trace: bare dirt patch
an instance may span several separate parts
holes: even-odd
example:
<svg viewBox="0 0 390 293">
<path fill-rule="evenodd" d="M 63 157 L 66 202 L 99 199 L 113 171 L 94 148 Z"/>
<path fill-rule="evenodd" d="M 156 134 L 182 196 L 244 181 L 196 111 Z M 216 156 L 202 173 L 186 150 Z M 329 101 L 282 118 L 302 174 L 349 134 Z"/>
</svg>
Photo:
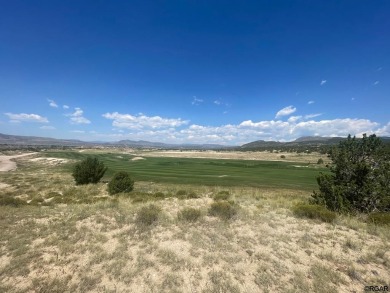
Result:
<svg viewBox="0 0 390 293">
<path fill-rule="evenodd" d="M 3 172 L 11 171 L 16 170 L 17 166 L 16 162 L 12 160 L 19 158 L 36 154 L 37 153 L 27 153 L 25 154 L 16 155 L 8 156 L 3 156 L 5 155 L 0 156 L 0 171 Z"/>
</svg>

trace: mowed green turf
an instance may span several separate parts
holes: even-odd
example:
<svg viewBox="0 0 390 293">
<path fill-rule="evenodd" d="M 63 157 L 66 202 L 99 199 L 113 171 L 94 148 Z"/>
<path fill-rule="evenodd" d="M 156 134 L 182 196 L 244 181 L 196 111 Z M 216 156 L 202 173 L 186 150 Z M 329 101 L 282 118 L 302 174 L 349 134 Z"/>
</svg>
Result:
<svg viewBox="0 0 390 293">
<path fill-rule="evenodd" d="M 114 173 L 118 171 L 128 171 L 136 181 L 144 181 L 161 182 L 185 184 L 208 185 L 227 186 L 243 186 L 289 188 L 306 189 L 317 189 L 317 184 L 315 178 L 320 171 L 326 171 L 326 168 L 321 169 L 310 167 L 304 167 L 308 164 L 285 162 L 263 161 L 235 160 L 202 159 L 180 158 L 158 158 L 146 157 L 145 159 L 132 161 L 133 156 L 123 154 L 103 153 L 91 154 L 103 162 L 109 168 L 103 180 L 109 180 Z M 46 156 L 50 157 L 65 158 L 79 160 L 86 158 L 89 154 L 70 151 L 58 151 L 56 152 L 47 152 Z M 71 172 L 71 165 L 67 165 L 66 170 Z"/>
</svg>

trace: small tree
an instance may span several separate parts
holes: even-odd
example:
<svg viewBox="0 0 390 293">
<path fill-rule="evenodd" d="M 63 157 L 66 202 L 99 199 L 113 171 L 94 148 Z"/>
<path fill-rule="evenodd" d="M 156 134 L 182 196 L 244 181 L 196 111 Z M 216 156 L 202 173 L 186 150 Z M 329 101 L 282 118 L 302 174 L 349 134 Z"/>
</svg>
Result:
<svg viewBox="0 0 390 293">
<path fill-rule="evenodd" d="M 98 183 L 105 173 L 107 169 L 102 161 L 101 163 L 97 158 L 88 157 L 82 161 L 74 166 L 72 175 L 75 180 L 77 185 L 87 184 L 92 183 Z"/>
<path fill-rule="evenodd" d="M 121 172 L 116 173 L 109 183 L 108 186 L 108 190 L 110 194 L 116 194 L 122 192 L 130 192 L 133 190 L 134 182 L 128 173 L 124 171 L 119 171 Z"/>
<path fill-rule="evenodd" d="M 319 192 L 315 192 L 312 196 L 314 203 L 325 205 L 328 209 L 343 212 L 351 212 L 355 211 L 362 212 L 383 211 L 390 210 L 390 156 L 385 151 L 381 140 L 374 135 L 367 137 L 365 133 L 362 139 L 353 138 L 349 135 L 347 140 L 340 142 L 338 146 L 332 149 L 329 153 L 329 158 L 333 161 L 329 167 L 331 174 L 320 173 L 317 179 L 319 187 Z"/>
<path fill-rule="evenodd" d="M 324 160 L 321 158 L 319 158 L 317 162 L 317 164 L 324 164 Z"/>
</svg>

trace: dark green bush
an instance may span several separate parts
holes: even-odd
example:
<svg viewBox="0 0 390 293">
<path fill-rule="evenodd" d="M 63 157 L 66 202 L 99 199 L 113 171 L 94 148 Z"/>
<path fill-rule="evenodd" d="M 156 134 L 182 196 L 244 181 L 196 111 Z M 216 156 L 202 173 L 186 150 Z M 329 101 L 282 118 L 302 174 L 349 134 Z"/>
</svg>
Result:
<svg viewBox="0 0 390 293">
<path fill-rule="evenodd" d="M 129 173 L 124 171 L 121 171 L 116 173 L 108 184 L 108 190 L 111 195 L 123 192 L 128 193 L 126 192 L 130 192 L 133 190 L 134 182 L 131 178 Z"/>
<path fill-rule="evenodd" d="M 287 157 L 285 155 L 281 155 L 280 158 L 285 159 Z"/>
<path fill-rule="evenodd" d="M 370 213 L 374 211 L 388 211 L 390 207 L 390 152 L 386 150 L 382 141 L 374 135 L 368 136 L 364 133 L 361 139 L 349 135 L 347 139 L 340 142 L 338 146 L 332 148 L 328 155 L 332 162 L 328 167 L 330 172 L 322 173 L 317 177 L 317 182 L 319 186 L 319 191 L 315 191 L 312 195 L 312 203 L 323 205 L 332 211 L 352 213 Z"/>
<path fill-rule="evenodd" d="M 324 160 L 321 158 L 319 158 L 317 162 L 317 164 L 324 164 Z"/>
<path fill-rule="evenodd" d="M 227 200 L 229 199 L 231 195 L 230 195 L 229 191 L 222 191 L 218 192 L 215 196 L 214 194 L 213 199 L 217 201 L 220 200 Z"/>
<path fill-rule="evenodd" d="M 367 220 L 369 223 L 373 223 L 379 225 L 390 225 L 390 214 L 388 211 L 387 213 L 383 212 L 384 213 L 373 213 L 369 214 Z"/>
<path fill-rule="evenodd" d="M 194 222 L 198 220 L 199 219 L 201 215 L 201 211 L 199 209 L 193 208 L 183 208 L 178 214 L 178 219 L 190 222 Z"/>
<path fill-rule="evenodd" d="M 325 222 L 326 222 L 330 223 L 334 221 L 337 215 L 336 213 L 329 210 L 322 206 L 309 204 L 305 203 L 295 205 L 292 209 L 294 214 L 299 217 L 304 217 L 312 219 L 319 219 Z"/>
<path fill-rule="evenodd" d="M 100 161 L 96 158 L 89 157 L 74 166 L 72 175 L 75 180 L 77 185 L 87 184 L 92 183 L 98 183 L 105 173 L 107 169 L 104 165 L 104 163 Z"/>
<path fill-rule="evenodd" d="M 149 206 L 145 206 L 140 209 L 137 215 L 136 219 L 137 223 L 145 226 L 149 226 L 151 225 L 158 220 L 159 215 L 161 211 L 161 210 L 158 206 L 151 204 Z"/>
<path fill-rule="evenodd" d="M 233 216 L 237 214 L 238 207 L 234 203 L 226 201 L 219 201 L 212 203 L 209 209 L 209 215 L 214 216 L 220 217 L 222 219 L 227 220 L 232 218 Z"/>
</svg>

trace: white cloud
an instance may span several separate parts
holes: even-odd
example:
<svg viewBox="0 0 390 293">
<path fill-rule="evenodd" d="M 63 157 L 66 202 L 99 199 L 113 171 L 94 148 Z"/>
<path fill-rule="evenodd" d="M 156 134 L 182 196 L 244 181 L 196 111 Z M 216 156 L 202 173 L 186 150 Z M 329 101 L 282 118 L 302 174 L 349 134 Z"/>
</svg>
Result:
<svg viewBox="0 0 390 293">
<path fill-rule="evenodd" d="M 310 104 L 314 104 L 316 102 L 312 100 L 311 100 L 309 101 L 308 102 L 309 106 Z"/>
<path fill-rule="evenodd" d="M 164 118 L 157 116 L 150 117 L 143 114 L 135 116 L 128 114 L 121 114 L 117 112 L 111 113 L 106 113 L 101 116 L 107 119 L 113 120 L 112 125 L 117 128 L 138 129 L 142 129 L 149 128 L 153 129 L 166 128 L 175 128 L 183 125 L 188 124 L 189 120 L 183 120 L 180 118 L 176 119 L 168 118 Z"/>
<path fill-rule="evenodd" d="M 69 132 L 81 134 L 85 133 L 85 131 L 81 130 L 72 130 Z"/>
<path fill-rule="evenodd" d="M 317 117 L 322 115 L 322 113 L 318 113 L 314 114 L 309 114 L 304 116 L 304 119 L 309 119 Z"/>
<path fill-rule="evenodd" d="M 69 109 L 69 106 L 67 105 L 63 105 L 63 109 Z"/>
<path fill-rule="evenodd" d="M 289 115 L 295 112 L 296 110 L 296 108 L 291 105 L 289 106 L 288 106 L 282 109 L 277 112 L 275 118 L 279 118 L 280 117 Z"/>
<path fill-rule="evenodd" d="M 52 130 L 57 129 L 53 126 L 41 126 L 40 129 L 47 130 Z"/>
<path fill-rule="evenodd" d="M 67 114 L 66 116 L 70 117 L 70 120 L 71 124 L 90 124 L 91 122 L 91 121 L 84 117 L 83 114 L 83 110 L 82 110 L 79 108 L 75 108 L 75 112 L 71 114 Z"/>
<path fill-rule="evenodd" d="M 58 108 L 58 106 L 54 100 L 48 99 L 47 100 L 49 103 L 50 107 L 57 108 Z"/>
<path fill-rule="evenodd" d="M 327 80 L 321 80 L 320 84 L 321 86 L 326 84 L 327 82 Z"/>
<path fill-rule="evenodd" d="M 288 117 L 290 118 L 286 121 L 291 122 L 292 122 L 292 123 L 297 121 L 303 118 L 301 117 L 303 116 L 290 116 L 292 117 Z"/>
<path fill-rule="evenodd" d="M 8 116 L 12 123 L 13 122 L 17 122 L 15 123 L 24 122 L 30 122 L 47 123 L 49 122 L 48 119 L 37 114 L 28 114 L 22 113 L 18 114 L 10 113 L 3 113 Z"/>
<path fill-rule="evenodd" d="M 194 95 L 193 100 L 191 103 L 193 105 L 198 105 L 202 103 L 203 103 L 203 99 L 199 99 L 195 96 Z"/>
<path fill-rule="evenodd" d="M 217 105 L 221 105 L 222 102 L 219 100 L 215 100 L 213 103 Z"/>
<path fill-rule="evenodd" d="M 234 144 L 238 145 L 257 140 L 267 140 L 290 141 L 302 136 L 310 136 L 314 135 L 323 136 L 339 136 L 344 137 L 349 134 L 359 136 L 365 133 L 369 134 L 373 133 L 390 136 L 390 122 L 384 126 L 376 122 L 364 119 L 354 119 L 348 118 L 316 121 L 314 120 L 304 120 L 306 116 L 315 115 L 311 114 L 304 116 L 292 116 L 287 121 L 275 120 L 254 121 L 250 120 L 243 121 L 238 124 L 229 124 L 218 126 L 209 126 L 193 124 L 183 128 L 176 127 L 174 121 L 182 125 L 186 124 L 183 120 L 175 119 L 166 119 L 160 126 L 165 125 L 162 127 L 152 127 L 156 121 L 151 122 L 147 119 L 152 117 L 141 118 L 136 116 L 127 117 L 128 114 L 109 113 L 102 115 L 109 119 L 113 119 L 114 130 L 122 133 L 100 134 L 96 134 L 96 137 L 104 138 L 105 137 L 111 140 L 120 139 L 124 139 L 157 141 L 169 143 L 203 143 Z M 119 123 L 125 123 L 121 129 L 114 125 L 116 120 Z M 124 130 L 126 129 L 130 129 L 130 133 Z M 167 120 L 175 120 L 168 123 Z"/>
<path fill-rule="evenodd" d="M 377 85 L 381 82 L 377 81 L 376 81 L 372 84 L 375 85 Z"/>
</svg>

